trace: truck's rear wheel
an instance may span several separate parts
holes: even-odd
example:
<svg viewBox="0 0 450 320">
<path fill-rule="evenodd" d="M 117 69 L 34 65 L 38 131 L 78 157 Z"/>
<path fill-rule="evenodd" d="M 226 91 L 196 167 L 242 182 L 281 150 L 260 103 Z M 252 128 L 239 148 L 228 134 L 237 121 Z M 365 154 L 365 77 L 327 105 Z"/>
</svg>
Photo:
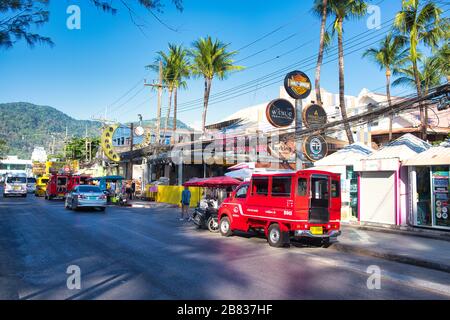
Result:
<svg viewBox="0 0 450 320">
<path fill-rule="evenodd" d="M 268 235 L 267 238 L 270 246 L 279 248 L 282 247 L 287 246 L 289 243 L 289 234 L 290 233 L 281 231 L 281 230 L 278 224 L 273 224 L 269 227 L 268 231 Z"/>
<path fill-rule="evenodd" d="M 220 232 L 222 236 L 228 237 L 232 235 L 232 233 L 230 221 L 228 217 L 224 216 L 220 219 L 219 228 Z"/>
</svg>

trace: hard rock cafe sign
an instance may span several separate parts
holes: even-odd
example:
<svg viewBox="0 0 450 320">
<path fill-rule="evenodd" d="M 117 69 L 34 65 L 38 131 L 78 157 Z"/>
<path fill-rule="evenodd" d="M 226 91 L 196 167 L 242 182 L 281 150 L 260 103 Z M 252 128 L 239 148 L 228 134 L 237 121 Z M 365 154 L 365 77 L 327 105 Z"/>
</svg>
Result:
<svg viewBox="0 0 450 320">
<path fill-rule="evenodd" d="M 285 89 L 289 96 L 296 100 L 303 99 L 307 98 L 311 92 L 312 88 L 311 82 L 308 76 L 304 73 L 300 71 L 294 71 L 287 74 L 284 81 L 284 85 Z"/>
</svg>

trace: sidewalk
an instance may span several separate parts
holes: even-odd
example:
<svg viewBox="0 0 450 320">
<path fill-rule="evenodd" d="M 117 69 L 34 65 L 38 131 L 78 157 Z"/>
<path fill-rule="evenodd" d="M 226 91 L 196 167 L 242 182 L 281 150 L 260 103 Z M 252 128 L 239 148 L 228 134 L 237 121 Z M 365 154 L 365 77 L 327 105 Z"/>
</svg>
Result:
<svg viewBox="0 0 450 320">
<path fill-rule="evenodd" d="M 342 225 L 342 235 L 338 238 L 338 242 L 332 244 L 330 248 L 340 251 L 380 258 L 397 262 L 418 266 L 450 273 L 450 241 L 439 240 L 405 233 L 367 230 L 368 229 L 349 225 Z"/>
</svg>

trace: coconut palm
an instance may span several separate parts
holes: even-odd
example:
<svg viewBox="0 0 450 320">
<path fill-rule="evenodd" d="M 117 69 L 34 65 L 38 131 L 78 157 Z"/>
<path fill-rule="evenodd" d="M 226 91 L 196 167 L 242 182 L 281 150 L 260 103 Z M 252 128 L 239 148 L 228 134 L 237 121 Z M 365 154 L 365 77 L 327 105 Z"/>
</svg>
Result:
<svg viewBox="0 0 450 320">
<path fill-rule="evenodd" d="M 313 7 L 313 11 L 321 17 L 320 41 L 319 48 L 318 56 L 315 75 L 315 82 L 316 102 L 322 106 L 322 102 L 320 88 L 320 84 L 321 68 L 323 60 L 323 55 L 325 46 L 326 34 L 326 24 L 328 13 L 327 7 L 328 3 L 328 0 L 316 0 Z"/>
<path fill-rule="evenodd" d="M 181 46 L 174 46 L 170 52 L 172 57 L 173 81 L 173 97 L 174 99 L 173 104 L 174 108 L 173 131 L 175 132 L 177 128 L 177 113 L 178 93 L 178 89 L 183 88 L 183 89 L 187 88 L 187 83 L 183 80 L 190 77 L 190 71 L 191 67 L 188 58 L 188 51 Z"/>
<path fill-rule="evenodd" d="M 187 59 L 187 50 L 180 46 L 173 44 L 168 44 L 168 53 L 161 51 L 158 52 L 155 64 L 149 66 L 147 67 L 157 71 L 159 68 L 159 63 L 161 60 L 162 64 L 163 85 L 168 89 L 168 104 L 167 113 L 165 119 L 164 133 L 164 137 L 168 128 L 172 105 L 172 98 L 174 98 L 174 105 L 177 101 L 176 97 L 178 88 L 187 86 L 183 79 L 189 76 L 189 63 Z M 176 122 L 176 115 L 174 121 Z M 174 130 L 176 130 L 176 124 L 175 126 Z"/>
<path fill-rule="evenodd" d="M 350 144 L 354 143 L 354 141 L 350 126 L 347 120 L 347 113 L 345 103 L 345 91 L 344 68 L 343 26 L 345 20 L 361 18 L 367 13 L 367 3 L 363 0 L 328 0 L 328 12 L 333 15 L 334 19 L 333 24 L 332 34 L 337 33 L 338 43 L 339 79 L 339 97 L 341 113 L 344 123 L 345 129 L 349 143 Z"/>
<path fill-rule="evenodd" d="M 243 69 L 243 67 L 234 65 L 234 61 L 231 58 L 238 53 L 235 51 L 228 51 L 228 45 L 222 42 L 217 39 L 213 41 L 209 35 L 208 37 L 199 39 L 194 42 L 192 50 L 190 52 L 192 59 L 192 74 L 197 77 L 203 77 L 204 81 L 204 100 L 202 118 L 202 132 L 205 133 L 205 129 L 207 113 L 212 82 L 215 77 L 221 80 L 227 77 L 230 72 Z"/>
<path fill-rule="evenodd" d="M 409 49 L 404 47 L 407 39 L 403 36 L 395 36 L 391 33 L 388 33 L 384 39 L 379 44 L 378 48 L 369 48 L 364 52 L 363 57 L 367 57 L 370 58 L 379 66 L 380 70 L 384 69 L 386 78 L 386 93 L 389 107 L 392 107 L 391 94 L 391 78 L 392 72 L 401 66 L 407 56 Z M 389 119 L 389 141 L 392 140 L 392 133 L 393 113 L 391 113 Z"/>
<path fill-rule="evenodd" d="M 420 85 L 421 91 L 421 95 L 427 95 L 430 89 L 441 84 L 444 74 L 440 68 L 438 67 L 439 61 L 436 57 L 428 57 L 423 60 L 417 73 L 419 78 Z M 415 72 L 412 65 L 412 64 L 404 68 L 400 68 L 395 71 L 395 74 L 402 75 L 391 84 L 394 86 L 404 86 L 416 89 L 416 85 Z"/>
<path fill-rule="evenodd" d="M 418 66 L 418 61 L 419 57 L 418 46 L 422 44 L 429 47 L 434 48 L 440 41 L 445 34 L 445 25 L 441 18 L 442 10 L 434 1 L 429 1 L 421 7 L 421 0 L 402 0 L 402 10 L 395 15 L 394 26 L 401 34 L 405 35 L 409 38 L 410 56 L 416 89 L 418 96 L 421 97 L 423 92 L 421 84 Z M 420 106 L 420 114 L 422 130 L 422 138 L 426 139 L 427 110 Z"/>
</svg>

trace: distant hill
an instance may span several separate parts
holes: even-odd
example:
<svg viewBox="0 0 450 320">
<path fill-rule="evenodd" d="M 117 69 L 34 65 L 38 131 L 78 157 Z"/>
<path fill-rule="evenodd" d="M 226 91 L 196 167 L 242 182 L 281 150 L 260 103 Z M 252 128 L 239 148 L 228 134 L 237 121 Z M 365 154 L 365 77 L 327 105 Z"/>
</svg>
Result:
<svg viewBox="0 0 450 320">
<path fill-rule="evenodd" d="M 0 104 L 0 138 L 6 140 L 9 149 L 7 154 L 12 155 L 17 155 L 22 158 L 30 158 L 33 150 L 35 146 L 43 146 L 48 153 L 55 139 L 55 151 L 61 151 L 63 147 L 63 142 L 66 132 L 66 126 L 69 137 L 85 137 L 86 126 L 88 131 L 88 136 L 95 137 L 100 135 L 101 131 L 101 123 L 96 121 L 84 120 L 77 120 L 60 111 L 53 107 L 36 105 L 31 103 L 19 102 L 7 103 Z M 156 127 L 156 119 L 152 119 L 142 121 L 144 126 Z M 177 120 L 177 129 L 191 129 L 186 124 L 181 121 Z M 173 127 L 173 118 L 169 118 L 169 129 Z M 165 122 L 165 117 L 161 121 L 161 128 L 164 128 Z"/>
<path fill-rule="evenodd" d="M 49 152 L 49 147 L 53 142 L 53 137 L 55 137 L 55 149 L 62 148 L 67 126 L 68 136 L 83 137 L 87 126 L 88 136 L 96 136 L 100 135 L 101 123 L 93 121 L 75 119 L 60 111 L 50 106 L 42 106 L 21 102 L 15 103 L 6 103 L 0 104 L 0 137 L 6 140 L 9 147 L 7 154 L 13 155 L 17 155 L 24 158 L 30 158 L 33 150 L 35 146 L 43 146 Z"/>
</svg>

